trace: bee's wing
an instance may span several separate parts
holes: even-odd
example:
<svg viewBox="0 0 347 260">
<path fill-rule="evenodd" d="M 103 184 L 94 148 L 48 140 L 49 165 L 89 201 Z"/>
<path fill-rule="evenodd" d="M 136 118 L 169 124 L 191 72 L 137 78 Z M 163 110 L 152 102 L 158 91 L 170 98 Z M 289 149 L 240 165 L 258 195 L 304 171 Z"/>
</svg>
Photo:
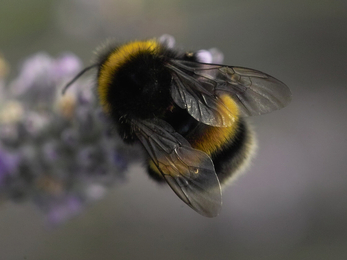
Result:
<svg viewBox="0 0 347 260">
<path fill-rule="evenodd" d="M 166 66 L 172 71 L 173 83 L 171 87 L 171 95 L 176 104 L 182 108 L 187 109 L 188 113 L 197 120 L 206 124 L 214 126 L 231 126 L 236 116 L 221 99 L 220 97 L 226 94 L 230 96 L 238 105 L 240 115 L 244 116 L 261 115 L 284 107 L 291 101 L 291 93 L 288 87 L 280 81 L 266 74 L 256 70 L 246 68 L 202 63 L 180 60 L 171 60 Z"/>
<path fill-rule="evenodd" d="M 157 119 L 153 120 L 132 120 L 133 128 L 137 136 L 149 154 L 151 158 L 165 179 L 174 191 L 183 201 L 200 214 L 209 217 L 213 217 L 217 216 L 221 208 L 221 187 L 211 159 L 206 153 L 192 148 L 186 139 L 179 134 L 167 123 L 162 120 Z"/>
</svg>

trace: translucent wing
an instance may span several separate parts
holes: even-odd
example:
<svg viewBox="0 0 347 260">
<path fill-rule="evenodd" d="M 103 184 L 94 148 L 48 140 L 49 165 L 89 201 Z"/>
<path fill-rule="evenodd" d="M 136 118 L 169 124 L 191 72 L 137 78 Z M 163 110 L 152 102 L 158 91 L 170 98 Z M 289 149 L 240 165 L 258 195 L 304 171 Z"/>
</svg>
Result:
<svg viewBox="0 0 347 260">
<path fill-rule="evenodd" d="M 134 131 L 165 179 L 174 191 L 183 201 L 200 214 L 209 217 L 213 217 L 217 216 L 221 208 L 221 187 L 211 159 L 206 153 L 192 148 L 186 139 L 180 135 L 167 123 L 158 119 L 153 120 L 133 120 L 132 122 Z"/>
<path fill-rule="evenodd" d="M 288 87 L 280 81 L 266 74 L 256 70 L 246 68 L 202 63 L 180 60 L 171 60 L 166 66 L 172 71 L 173 83 L 171 87 L 171 95 L 176 104 L 182 108 L 187 109 L 188 113 L 197 120 L 206 124 L 214 126 L 231 126 L 237 115 L 225 104 L 221 98 L 224 95 L 228 95 L 237 103 L 240 115 L 244 116 L 261 115 L 284 107 L 291 101 L 291 93 Z"/>
</svg>

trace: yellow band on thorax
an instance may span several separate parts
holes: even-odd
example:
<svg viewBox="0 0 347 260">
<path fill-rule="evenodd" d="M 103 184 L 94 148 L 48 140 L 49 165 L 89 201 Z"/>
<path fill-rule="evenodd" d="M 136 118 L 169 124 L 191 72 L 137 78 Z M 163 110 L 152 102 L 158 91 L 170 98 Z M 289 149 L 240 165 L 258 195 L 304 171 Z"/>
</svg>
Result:
<svg viewBox="0 0 347 260">
<path fill-rule="evenodd" d="M 101 66 L 99 74 L 98 83 L 98 89 L 99 99 L 102 106 L 105 112 L 109 112 L 110 105 L 107 100 L 109 88 L 113 79 L 113 77 L 119 68 L 133 56 L 134 56 L 141 52 L 155 52 L 159 50 L 159 45 L 157 41 L 153 40 L 146 41 L 136 41 L 123 45 L 116 49 L 110 54 L 105 62 Z"/>
</svg>

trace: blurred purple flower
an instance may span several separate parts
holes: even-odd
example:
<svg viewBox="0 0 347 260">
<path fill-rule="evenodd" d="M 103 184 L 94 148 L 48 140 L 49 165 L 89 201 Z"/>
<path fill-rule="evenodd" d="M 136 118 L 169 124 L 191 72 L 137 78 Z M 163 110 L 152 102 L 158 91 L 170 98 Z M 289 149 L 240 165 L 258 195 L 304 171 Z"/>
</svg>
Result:
<svg viewBox="0 0 347 260">
<path fill-rule="evenodd" d="M 76 75 L 81 69 L 82 67 L 82 63 L 78 57 L 71 53 L 64 53 L 54 61 L 54 62 L 51 69 L 52 78 L 57 81 L 57 84 L 63 78 L 72 77 Z"/>
<path fill-rule="evenodd" d="M 42 103 L 51 105 L 54 100 L 55 96 L 61 85 L 71 78 L 80 71 L 82 67 L 82 63 L 78 57 L 73 54 L 66 53 L 55 59 L 43 52 L 40 52 L 30 57 L 23 62 L 20 72 L 17 78 L 13 80 L 9 87 L 9 94 L 13 97 L 21 100 L 26 99 L 22 101 L 30 106 L 40 104 Z"/>
<path fill-rule="evenodd" d="M 175 44 L 175 38 L 173 36 L 166 34 L 163 35 L 158 38 L 158 40 L 159 42 L 164 45 L 168 48 L 174 48 Z"/>
<path fill-rule="evenodd" d="M 61 94 L 62 87 L 82 69 L 81 61 L 73 54 L 67 52 L 56 59 L 42 52 L 28 58 L 24 61 L 18 76 L 9 85 L 2 88 L 4 102 L 0 102 L 0 197 L 16 201 L 20 198 L 32 201 L 45 212 L 49 221 L 55 224 L 75 215 L 83 209 L 84 205 L 103 196 L 107 187 L 116 182 L 124 180 L 124 172 L 129 162 L 135 159 L 128 156 L 119 154 L 123 145 L 118 137 L 108 135 L 111 131 L 108 119 L 101 114 L 89 77 L 83 77 L 71 87 L 65 95 Z M 110 160 L 114 156 L 118 160 Z"/>
<path fill-rule="evenodd" d="M 34 55 L 25 60 L 22 65 L 19 76 L 13 81 L 10 87 L 12 92 L 15 96 L 23 94 L 30 89 L 34 88 L 39 85 L 44 85 L 49 88 L 52 85 L 48 84 L 51 81 L 50 76 L 51 68 L 54 62 L 52 58 L 47 54 L 42 52 Z"/>
<path fill-rule="evenodd" d="M 9 175 L 14 173 L 18 169 L 20 158 L 18 154 L 10 153 L 0 148 L 0 189 L 3 184 L 4 184 L 4 180 L 6 179 L 6 175 Z"/>
<path fill-rule="evenodd" d="M 224 56 L 222 52 L 215 48 L 212 48 L 208 50 L 200 50 L 196 53 L 198 61 L 205 63 L 222 64 L 224 59 Z"/>
<path fill-rule="evenodd" d="M 77 197 L 71 196 L 68 196 L 64 197 L 59 200 L 57 200 L 51 205 L 47 209 L 47 218 L 50 224 L 59 224 L 76 215 L 81 212 L 83 202 Z"/>
</svg>

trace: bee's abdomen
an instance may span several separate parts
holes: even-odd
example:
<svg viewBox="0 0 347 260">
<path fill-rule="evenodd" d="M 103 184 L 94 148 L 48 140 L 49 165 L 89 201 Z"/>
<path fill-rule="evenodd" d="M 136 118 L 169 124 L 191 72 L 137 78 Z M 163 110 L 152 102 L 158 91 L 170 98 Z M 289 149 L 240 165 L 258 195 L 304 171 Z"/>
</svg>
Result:
<svg viewBox="0 0 347 260">
<path fill-rule="evenodd" d="M 216 172 L 221 184 L 223 184 L 230 179 L 236 175 L 236 173 L 241 172 L 242 170 L 248 163 L 253 156 L 256 144 L 255 137 L 247 122 L 244 119 L 240 118 L 237 124 L 237 129 L 235 133 L 222 147 L 210 155 L 214 163 L 215 168 Z"/>
</svg>

